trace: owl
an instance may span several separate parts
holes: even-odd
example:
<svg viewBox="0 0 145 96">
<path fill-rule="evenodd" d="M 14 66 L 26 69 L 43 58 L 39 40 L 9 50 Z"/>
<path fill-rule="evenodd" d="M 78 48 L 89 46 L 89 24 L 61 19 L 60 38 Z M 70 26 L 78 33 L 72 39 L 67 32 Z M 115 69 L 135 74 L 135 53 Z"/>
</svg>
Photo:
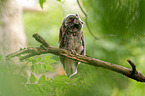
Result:
<svg viewBox="0 0 145 96">
<path fill-rule="evenodd" d="M 77 14 L 71 14 L 64 18 L 61 26 L 59 30 L 59 48 L 65 49 L 68 50 L 72 52 L 74 52 L 81 55 L 85 55 L 85 49 L 84 38 L 82 29 L 83 27 L 83 22 L 79 17 Z M 77 73 L 77 69 L 79 62 L 78 62 L 74 60 L 69 59 L 65 57 L 60 56 L 60 60 L 63 65 L 63 66 L 66 76 L 70 77 Z"/>
</svg>

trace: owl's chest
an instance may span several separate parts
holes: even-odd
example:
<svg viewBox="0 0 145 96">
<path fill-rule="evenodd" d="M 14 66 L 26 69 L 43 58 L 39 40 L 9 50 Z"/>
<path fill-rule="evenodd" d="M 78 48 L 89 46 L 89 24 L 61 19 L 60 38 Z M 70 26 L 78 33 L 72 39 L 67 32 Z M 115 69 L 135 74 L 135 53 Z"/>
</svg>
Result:
<svg viewBox="0 0 145 96">
<path fill-rule="evenodd" d="M 75 35 L 71 34 L 67 36 L 69 37 L 66 39 L 67 45 L 67 49 L 70 50 L 76 50 L 78 54 L 82 49 L 82 45 L 81 36 L 79 35 Z"/>
<path fill-rule="evenodd" d="M 73 45 L 75 47 L 79 45 L 80 44 L 80 40 L 79 36 L 70 36 L 70 38 L 68 40 L 69 45 Z"/>
</svg>

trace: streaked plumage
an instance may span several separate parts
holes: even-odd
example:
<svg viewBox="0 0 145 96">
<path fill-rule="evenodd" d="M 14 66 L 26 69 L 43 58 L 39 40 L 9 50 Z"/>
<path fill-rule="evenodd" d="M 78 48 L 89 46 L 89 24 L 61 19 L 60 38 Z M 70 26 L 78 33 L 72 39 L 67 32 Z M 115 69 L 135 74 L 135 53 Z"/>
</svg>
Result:
<svg viewBox="0 0 145 96">
<path fill-rule="evenodd" d="M 74 51 L 78 54 L 85 55 L 85 49 L 84 40 L 82 28 L 83 27 L 83 23 L 77 14 L 75 15 L 69 15 L 65 18 L 64 19 L 60 28 L 59 35 L 59 48 L 62 48 L 70 51 Z M 75 74 L 77 73 L 77 69 L 78 65 L 79 62 L 63 57 L 60 56 L 60 60 L 63 65 L 65 73 L 68 77 L 70 77 Z"/>
</svg>

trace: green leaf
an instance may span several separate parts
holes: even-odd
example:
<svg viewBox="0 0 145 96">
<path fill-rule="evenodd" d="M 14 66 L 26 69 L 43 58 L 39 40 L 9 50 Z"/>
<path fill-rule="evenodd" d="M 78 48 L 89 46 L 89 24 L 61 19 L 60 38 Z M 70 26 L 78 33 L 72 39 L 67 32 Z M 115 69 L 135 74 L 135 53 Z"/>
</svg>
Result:
<svg viewBox="0 0 145 96">
<path fill-rule="evenodd" d="M 66 75 L 61 75 L 54 78 L 54 86 L 59 86 L 57 87 L 66 86 L 69 84 L 70 84 L 71 81 L 69 79 Z"/>
<path fill-rule="evenodd" d="M 36 62 L 42 62 L 42 57 L 38 57 L 36 60 Z"/>
<path fill-rule="evenodd" d="M 29 92 L 28 94 L 32 94 L 27 96 L 45 96 L 43 95 L 42 95 L 41 91 L 42 91 L 40 86 L 37 85 L 39 84 L 26 84 L 27 88 L 28 88 Z"/>
<path fill-rule="evenodd" d="M 43 9 L 43 5 L 45 1 L 46 3 L 46 0 L 39 0 L 40 7 Z"/>
<path fill-rule="evenodd" d="M 51 71 L 52 73 L 53 69 L 52 66 L 49 64 L 45 64 L 46 66 L 47 71 Z"/>
<path fill-rule="evenodd" d="M 34 58 L 31 60 L 32 64 L 35 64 L 36 63 L 36 59 Z"/>
<path fill-rule="evenodd" d="M 34 72 L 34 65 L 31 66 L 31 71 Z"/>
<path fill-rule="evenodd" d="M 37 75 L 38 72 L 38 68 L 37 64 L 34 64 L 34 71 Z"/>
<path fill-rule="evenodd" d="M 42 72 L 45 73 L 46 71 L 46 67 L 43 63 L 42 65 Z"/>
<path fill-rule="evenodd" d="M 43 62 L 48 63 L 53 63 L 57 61 L 52 59 L 48 59 Z"/>
<path fill-rule="evenodd" d="M 42 75 L 39 79 L 38 84 L 41 84 L 45 82 L 46 80 L 46 79 L 45 75 Z"/>
<path fill-rule="evenodd" d="M 62 75 L 55 77 L 54 80 L 56 83 L 58 81 L 59 82 L 66 81 L 70 81 L 68 77 L 65 75 Z"/>
<path fill-rule="evenodd" d="M 45 61 L 49 60 L 50 58 L 50 56 L 44 56 L 43 59 Z"/>
<path fill-rule="evenodd" d="M 31 83 L 34 83 L 36 80 L 35 76 L 31 73 L 30 80 Z"/>
<path fill-rule="evenodd" d="M 59 2 L 61 2 L 61 0 L 56 0 Z"/>
<path fill-rule="evenodd" d="M 57 61 L 53 59 L 50 59 L 50 56 L 47 56 L 43 57 L 43 62 L 48 63 L 53 63 Z"/>
<path fill-rule="evenodd" d="M 22 50 L 24 49 L 20 47 L 19 51 L 20 50 Z"/>
<path fill-rule="evenodd" d="M 40 74 L 41 70 L 41 64 L 39 64 L 41 63 L 37 64 L 37 69 L 38 67 L 37 71 L 39 72 L 36 73 Z"/>
<path fill-rule="evenodd" d="M 35 64 L 36 63 L 36 59 L 33 57 L 31 57 L 27 59 L 29 61 L 27 62 L 32 62 L 32 64 Z"/>
</svg>

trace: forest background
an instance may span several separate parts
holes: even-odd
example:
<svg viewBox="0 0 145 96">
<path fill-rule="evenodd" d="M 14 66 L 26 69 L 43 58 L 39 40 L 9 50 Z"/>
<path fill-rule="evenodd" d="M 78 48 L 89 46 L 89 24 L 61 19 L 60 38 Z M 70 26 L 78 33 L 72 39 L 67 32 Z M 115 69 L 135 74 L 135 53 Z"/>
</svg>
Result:
<svg viewBox="0 0 145 96">
<path fill-rule="evenodd" d="M 34 6 L 37 10 L 27 11 L 23 11 L 22 19 L 24 24 L 24 28 L 27 39 L 27 47 L 34 47 L 41 45 L 33 39 L 32 36 L 35 32 L 39 34 L 52 46 L 58 47 L 59 28 L 60 28 L 63 18 L 70 14 L 74 14 L 78 13 L 84 24 L 83 30 L 84 34 L 86 50 L 86 54 L 91 57 L 123 66 L 129 68 L 130 66 L 126 60 L 130 59 L 136 64 L 137 68 L 141 73 L 145 74 L 145 64 L 144 66 L 145 58 L 145 5 L 144 7 L 145 1 L 143 0 L 81 0 L 81 5 L 87 14 L 87 22 L 88 26 L 86 27 L 85 16 L 81 10 L 76 0 L 47 0 L 43 5 L 43 10 L 40 8 L 39 1 L 35 2 Z M 80 63 L 78 69 L 78 73 L 70 79 L 64 75 L 62 67 L 59 61 L 59 56 L 48 54 L 34 57 L 24 61 L 23 62 L 5 61 L 3 55 L 0 56 L 0 68 L 0 95 L 3 96 L 67 96 L 126 96 L 142 96 L 145 92 L 145 88 L 144 83 L 137 82 L 122 75 L 102 68 L 96 68 L 86 64 Z M 92 35 L 88 29 L 89 26 L 93 35 Z"/>
</svg>

